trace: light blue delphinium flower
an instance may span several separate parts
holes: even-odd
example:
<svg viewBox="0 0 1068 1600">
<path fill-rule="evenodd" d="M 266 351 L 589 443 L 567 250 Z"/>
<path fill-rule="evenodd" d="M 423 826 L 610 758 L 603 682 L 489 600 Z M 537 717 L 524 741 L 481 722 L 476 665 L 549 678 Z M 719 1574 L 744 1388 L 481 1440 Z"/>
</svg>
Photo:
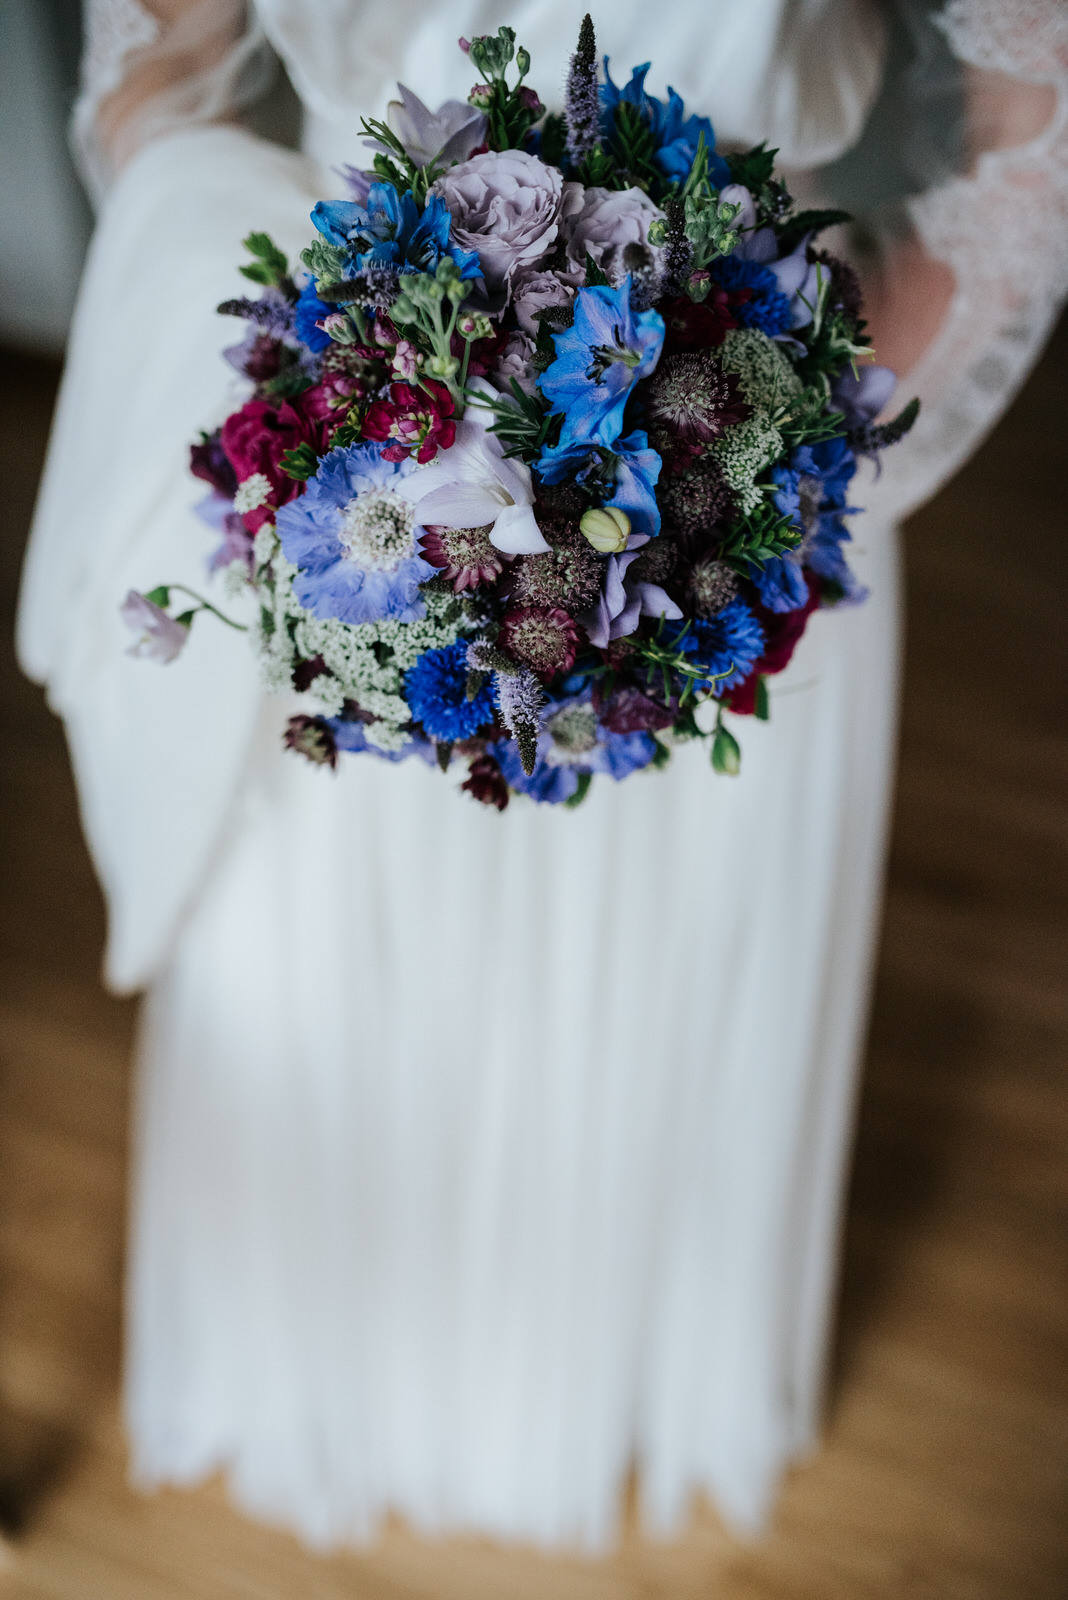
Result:
<svg viewBox="0 0 1068 1600">
<path fill-rule="evenodd" d="M 652 309 L 635 315 L 630 306 L 630 276 L 619 288 L 600 286 L 580 289 L 574 300 L 573 326 L 553 334 L 557 358 L 539 380 L 539 387 L 552 403 L 552 413 L 565 416 L 559 444 L 585 443 L 613 447 L 622 431 L 624 410 L 634 384 L 654 371 L 664 342 L 665 326 L 661 315 Z"/>
<path fill-rule="evenodd" d="M 536 466 L 537 474 L 544 483 L 552 485 L 565 481 L 596 485 L 600 503 L 623 510 L 629 518 L 634 533 L 655 536 L 660 532 L 661 516 L 655 492 L 662 465 L 660 454 L 650 447 L 645 431 L 635 430 L 610 448 L 582 443 L 545 448 Z"/>
<path fill-rule="evenodd" d="M 605 138 L 611 138 L 616 110 L 621 101 L 638 109 L 652 130 L 656 142 L 655 163 L 669 182 L 683 182 L 689 173 L 702 132 L 709 155 L 709 175 L 713 184 L 719 187 L 729 182 L 730 175 L 726 162 L 715 153 L 714 131 L 710 119 L 694 115 L 686 116 L 684 102 L 673 88 L 668 87 L 668 100 L 664 102 L 648 94 L 644 85 L 651 64 L 647 63 L 633 69 L 630 81 L 621 88 L 616 86 L 610 76 L 608 58 L 604 58 L 605 84 L 600 88 Z"/>
<path fill-rule="evenodd" d="M 415 540 L 422 532 L 413 514 L 418 476 L 409 460 L 396 463 L 385 460 L 380 445 L 367 443 L 334 449 L 320 463 L 304 494 L 279 510 L 276 524 L 284 555 L 299 569 L 293 585 L 298 601 L 316 616 L 360 624 L 389 617 L 405 622 L 419 620 L 425 612 L 418 585 L 435 575 L 435 569 L 417 554 Z"/>
<path fill-rule="evenodd" d="M 476 278 L 482 273 L 477 253 L 449 247 L 451 216 L 442 198 L 430 194 L 422 211 L 410 190 L 400 195 L 390 183 L 372 183 L 365 206 L 355 201 L 318 202 L 310 216 L 314 226 L 330 243 L 349 252 L 354 271 L 390 267 L 432 273 L 445 255 L 451 256 L 459 269 L 461 278 Z"/>
</svg>

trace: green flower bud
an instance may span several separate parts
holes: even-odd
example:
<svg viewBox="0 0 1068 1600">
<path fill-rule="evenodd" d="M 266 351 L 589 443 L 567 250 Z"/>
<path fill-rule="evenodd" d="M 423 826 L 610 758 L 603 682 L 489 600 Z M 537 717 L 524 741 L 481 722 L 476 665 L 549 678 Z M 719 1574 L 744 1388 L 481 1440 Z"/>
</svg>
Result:
<svg viewBox="0 0 1068 1600">
<path fill-rule="evenodd" d="M 529 53 L 525 47 L 519 47 L 516 53 L 516 65 L 521 78 L 526 76 L 530 69 L 531 62 L 531 58 Z"/>
<path fill-rule="evenodd" d="M 432 355 L 425 360 L 424 369 L 428 376 L 444 380 L 450 379 L 458 372 L 460 364 L 456 358 L 437 355 Z"/>
<path fill-rule="evenodd" d="M 630 520 L 626 513 L 614 506 L 589 509 L 580 520 L 580 531 L 592 546 L 601 553 L 612 554 L 622 552 L 626 547 L 631 528 Z"/>
</svg>

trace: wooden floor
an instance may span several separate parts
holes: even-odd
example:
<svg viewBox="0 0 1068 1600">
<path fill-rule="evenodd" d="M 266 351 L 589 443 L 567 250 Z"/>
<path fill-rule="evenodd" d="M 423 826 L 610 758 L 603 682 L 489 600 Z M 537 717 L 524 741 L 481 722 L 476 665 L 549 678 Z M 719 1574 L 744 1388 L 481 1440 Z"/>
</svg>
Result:
<svg viewBox="0 0 1068 1600">
<path fill-rule="evenodd" d="M 143 1499 L 128 1488 L 117 1411 L 125 1141 L 133 1005 L 107 998 L 97 985 L 103 914 L 80 839 L 61 733 L 5 654 L 3 684 L 3 907 L 0 931 L 0 1515 L 10 1537 L 0 1556 L 0 1596 L 14 1600 L 595 1600 L 1060 1600 L 1068 1595 L 1068 935 L 1068 630 L 1068 536 L 1063 465 L 1068 340 L 1065 330 L 980 458 L 909 527 L 909 641 L 901 772 L 885 923 L 847 1242 L 841 1329 L 824 1449 L 790 1477 L 771 1536 L 753 1548 L 731 1541 L 705 1508 L 678 1544 L 651 1546 L 630 1529 L 617 1556 L 603 1563 L 547 1558 L 470 1541 L 426 1546 L 397 1528 L 375 1550 L 323 1559 L 234 1515 L 217 1485 Z M 51 368 L 10 359 L 0 388 L 4 606 L 9 609 L 55 382 Z"/>
</svg>

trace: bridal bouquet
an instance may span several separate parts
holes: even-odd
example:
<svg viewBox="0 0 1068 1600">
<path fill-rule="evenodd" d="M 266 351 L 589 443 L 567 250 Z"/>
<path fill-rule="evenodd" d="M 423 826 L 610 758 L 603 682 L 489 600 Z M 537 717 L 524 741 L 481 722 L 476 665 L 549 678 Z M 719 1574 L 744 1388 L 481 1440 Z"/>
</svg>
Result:
<svg viewBox="0 0 1068 1600">
<path fill-rule="evenodd" d="M 480 78 L 467 100 L 431 111 L 403 86 L 385 121 L 364 122 L 372 169 L 345 169 L 349 198 L 317 203 L 299 278 L 268 236 L 252 234 L 245 273 L 263 292 L 219 307 L 249 323 L 245 341 L 225 354 L 253 386 L 251 398 L 192 449 L 192 471 L 212 486 L 202 510 L 223 538 L 212 564 L 255 595 L 254 645 L 270 688 L 308 697 L 285 742 L 313 762 L 335 764 L 340 751 L 463 765 L 465 791 L 503 810 L 514 791 L 544 802 L 578 804 L 599 772 L 617 779 L 668 760 L 673 740 L 707 738 L 716 771 L 737 772 L 740 750 L 724 714 L 768 716 L 767 678 L 785 668 L 813 610 L 863 599 L 845 558 L 847 495 L 858 452 L 875 453 L 908 430 L 915 401 L 890 425 L 874 425 L 895 381 L 870 358 L 854 271 L 813 241 L 843 213 L 795 210 L 767 149 L 720 154 L 708 119 L 646 93 L 644 66 L 620 89 L 599 65 L 588 16 L 569 67 L 564 115 L 548 114 L 526 79 L 531 61 L 510 28 L 461 44 Z M 171 659 L 207 600 L 169 584 L 128 598 L 123 612 L 141 636 L 133 651 Z"/>
</svg>

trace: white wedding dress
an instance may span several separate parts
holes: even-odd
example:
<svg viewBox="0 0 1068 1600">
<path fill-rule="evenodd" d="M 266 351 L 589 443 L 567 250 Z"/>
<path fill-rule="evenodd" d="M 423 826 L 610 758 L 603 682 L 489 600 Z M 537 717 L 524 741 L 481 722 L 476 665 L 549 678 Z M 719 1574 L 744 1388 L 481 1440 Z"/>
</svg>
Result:
<svg viewBox="0 0 1068 1600">
<path fill-rule="evenodd" d="M 206 546 L 186 468 L 187 443 L 233 404 L 214 304 L 239 291 L 240 238 L 265 228 L 294 256 L 308 239 L 310 204 L 339 187 L 328 166 L 360 159 L 359 113 L 380 114 L 397 77 L 430 101 L 467 92 L 470 70 L 454 39 L 513 22 L 546 99 L 561 82 L 584 4 L 549 0 L 366 3 L 354 0 L 211 0 L 170 35 L 132 0 L 98 0 L 77 137 L 103 209 L 81 297 L 25 581 L 22 658 L 67 721 L 88 836 L 111 908 L 109 981 L 124 991 L 147 985 L 130 1277 L 127 1406 L 137 1479 L 185 1483 L 224 1467 L 240 1505 L 322 1544 L 369 1536 L 391 1509 L 418 1527 L 600 1549 L 614 1536 L 626 1470 L 637 1462 L 647 1525 L 670 1533 L 701 1489 L 742 1529 L 760 1527 L 785 1464 L 814 1440 L 827 1345 L 841 1196 L 875 931 L 892 764 L 898 661 L 897 518 L 954 469 L 1027 373 L 1064 287 L 1066 55 L 1064 15 L 1055 4 L 951 3 L 939 37 L 974 77 L 1012 72 L 1051 98 L 1038 133 L 970 164 L 908 202 L 914 236 L 957 275 L 940 333 L 898 398 L 920 391 L 928 408 L 878 483 L 857 479 L 854 566 L 872 594 L 863 608 L 815 617 L 789 670 L 773 681 L 771 722 L 742 724 L 742 776 L 715 777 L 701 748 L 682 748 L 666 772 L 596 785 L 576 813 L 519 802 L 498 816 L 420 765 L 348 758 L 335 776 L 282 753 L 279 731 L 291 707 L 263 695 L 244 641 L 202 622 L 182 660 L 164 671 L 128 659 L 117 608 L 128 587 L 202 581 Z M 619 0 L 598 23 L 615 65 L 654 58 L 654 89 L 671 81 L 726 139 L 775 142 L 795 169 L 828 164 L 856 141 L 879 90 L 886 52 L 882 13 L 859 0 L 688 0 L 654 22 L 643 0 Z M 268 43 L 283 58 L 307 112 L 303 155 L 218 121 L 262 93 Z M 152 93 L 117 100 L 147 62 L 159 66 Z M 1014 207 L 1014 239 L 988 233 Z"/>
</svg>

